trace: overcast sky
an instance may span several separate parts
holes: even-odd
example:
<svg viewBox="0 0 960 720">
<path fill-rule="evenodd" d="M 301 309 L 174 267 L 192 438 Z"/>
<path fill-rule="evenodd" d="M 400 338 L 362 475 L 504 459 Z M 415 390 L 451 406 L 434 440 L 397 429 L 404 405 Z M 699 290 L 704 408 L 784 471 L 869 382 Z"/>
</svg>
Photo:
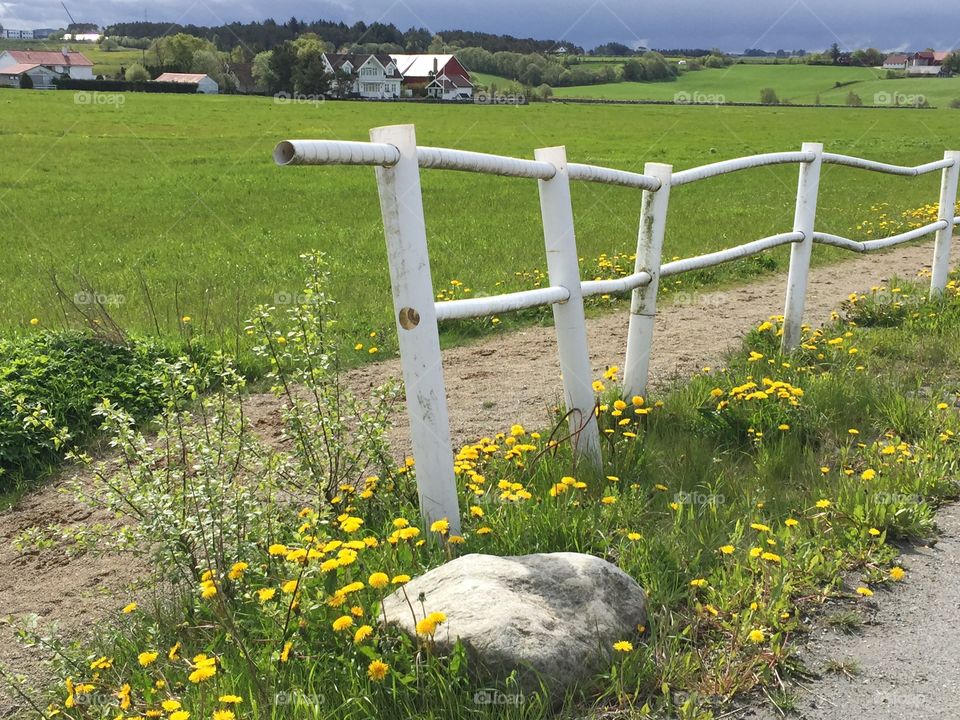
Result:
<svg viewBox="0 0 960 720">
<path fill-rule="evenodd" d="M 392 22 L 403 29 L 415 24 L 436 32 L 446 29 L 465 29 L 539 38 L 564 39 L 589 48 L 609 40 L 655 47 L 717 47 L 736 52 L 749 47 L 820 50 L 836 42 L 846 49 L 874 46 L 884 49 L 952 49 L 960 45 L 960 4 L 953 0 L 454 0 L 219 0 L 65 0 L 76 21 L 106 24 L 117 21 L 148 20 L 214 25 L 232 21 L 262 20 L 270 16 L 281 22 L 294 15 L 301 19 Z M 63 27 L 68 20 L 58 0 L 0 0 L 0 24 L 7 28 Z"/>
</svg>

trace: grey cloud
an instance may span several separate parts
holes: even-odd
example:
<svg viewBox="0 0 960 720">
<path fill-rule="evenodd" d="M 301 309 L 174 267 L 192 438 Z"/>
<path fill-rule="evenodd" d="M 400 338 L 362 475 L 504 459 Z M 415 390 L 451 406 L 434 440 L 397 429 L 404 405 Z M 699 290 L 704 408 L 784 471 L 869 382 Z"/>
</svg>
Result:
<svg viewBox="0 0 960 720">
<path fill-rule="evenodd" d="M 403 29 L 415 24 L 435 31 L 458 28 L 543 38 L 565 39 L 588 47 L 611 40 L 632 44 L 645 40 L 657 47 L 721 47 L 735 52 L 750 47 L 820 50 L 836 42 L 844 48 L 875 46 L 885 49 L 925 48 L 949 49 L 960 45 L 960 6 L 938 0 L 859 0 L 846 2 L 835 0 L 728 0 L 724 2 L 697 0 L 661 2 L 619 0 L 487 0 L 465 3 L 436 0 L 271 0 L 154 0 L 146 3 L 132 0 L 72 1 L 67 5 L 78 20 L 101 23 L 143 19 L 145 10 L 149 20 L 205 24 L 272 18 L 282 21 L 294 15 L 302 19 L 326 18 L 352 23 L 358 20 L 393 22 Z M 0 22 L 9 27 L 62 26 L 67 21 L 58 0 L 11 0 L 0 3 Z"/>
</svg>

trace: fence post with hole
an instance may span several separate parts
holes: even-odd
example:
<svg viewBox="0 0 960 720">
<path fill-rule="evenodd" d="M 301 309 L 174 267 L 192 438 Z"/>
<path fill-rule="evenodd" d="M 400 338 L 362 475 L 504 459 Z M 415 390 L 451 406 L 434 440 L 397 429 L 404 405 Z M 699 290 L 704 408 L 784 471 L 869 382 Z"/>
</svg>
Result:
<svg viewBox="0 0 960 720">
<path fill-rule="evenodd" d="M 549 285 L 563 287 L 570 293 L 567 302 L 552 304 L 566 407 L 570 415 L 569 422 L 575 454 L 598 471 L 602 465 L 598 425 L 596 417 L 580 274 L 565 148 L 553 147 L 535 150 L 535 159 L 553 164 L 557 171 L 552 179 L 538 181 L 546 251 Z"/>
<path fill-rule="evenodd" d="M 955 209 L 957 201 L 958 183 L 960 176 L 960 151 L 947 151 L 944 156 L 946 160 L 953 160 L 953 164 L 943 169 L 939 209 L 939 220 L 947 222 L 946 226 L 937 232 L 936 237 L 930 289 L 930 295 L 931 299 L 941 296 L 945 289 L 949 272 L 952 237 L 954 232 Z"/>
<path fill-rule="evenodd" d="M 634 289 L 632 293 L 623 382 L 624 395 L 628 397 L 645 394 L 647 386 L 659 281 L 662 249 L 664 239 L 671 186 L 672 165 L 658 163 L 645 163 L 644 174 L 658 178 L 661 186 L 655 191 L 643 190 L 637 248 L 634 273 L 647 272 L 652 278 L 648 285 Z"/>
<path fill-rule="evenodd" d="M 414 125 L 399 125 L 371 129 L 371 142 L 392 144 L 398 148 L 401 157 L 395 165 L 375 167 L 387 248 L 396 323 L 410 425 L 410 432 L 421 512 L 428 527 L 433 521 L 448 519 L 451 534 L 460 534 L 460 518 L 437 322 L 425 227 Z"/>
<path fill-rule="evenodd" d="M 787 284 L 782 342 L 781 347 L 783 352 L 794 350 L 801 340 L 804 309 L 812 249 L 824 145 L 820 143 L 804 143 L 801 151 L 805 153 L 813 153 L 813 161 L 801 163 L 800 169 L 793 231 L 803 233 L 803 239 L 792 244 Z"/>
</svg>

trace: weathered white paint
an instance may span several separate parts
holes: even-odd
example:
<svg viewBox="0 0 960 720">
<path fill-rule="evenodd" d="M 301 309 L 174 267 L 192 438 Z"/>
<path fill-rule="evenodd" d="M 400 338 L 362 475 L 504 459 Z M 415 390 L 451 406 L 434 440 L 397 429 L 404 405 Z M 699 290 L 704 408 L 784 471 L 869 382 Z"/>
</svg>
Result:
<svg viewBox="0 0 960 720">
<path fill-rule="evenodd" d="M 793 231 L 803 233 L 804 239 L 792 245 L 785 304 L 783 334 L 781 341 L 783 351 L 791 351 L 800 343 L 802 323 L 813 240 L 823 152 L 823 146 L 819 143 L 803 143 L 802 152 L 813 153 L 815 156 L 812 162 L 801 164 L 800 169 Z"/>
<path fill-rule="evenodd" d="M 623 381 L 624 394 L 628 397 L 646 393 L 660 273 L 662 247 L 665 233 L 672 178 L 672 166 L 660 163 L 647 163 L 644 168 L 644 174 L 657 178 L 660 189 L 643 191 L 634 274 L 645 273 L 651 277 L 650 282 L 636 287 L 632 293 Z"/>
<path fill-rule="evenodd" d="M 376 172 L 388 254 L 396 323 L 410 424 L 411 439 L 421 512 L 427 525 L 442 518 L 450 521 L 450 534 L 460 534 L 460 518 L 437 320 L 427 244 L 414 125 L 378 127 L 370 132 L 372 142 L 394 145 L 399 152 L 399 159 L 392 166 L 376 168 Z"/>
<path fill-rule="evenodd" d="M 569 295 L 567 302 L 552 305 L 567 410 L 570 414 L 569 422 L 573 445 L 578 457 L 595 470 L 602 466 L 598 424 L 595 412 L 595 399 L 589 355 L 579 266 L 565 147 L 552 147 L 535 150 L 535 158 L 539 161 L 548 162 L 557 169 L 553 179 L 538 181 L 549 281 L 551 286 L 567 288 Z"/>
<path fill-rule="evenodd" d="M 831 234 L 818 232 L 814 232 L 814 242 L 834 246 L 860 253 L 864 253 L 886 248 L 907 242 L 941 230 L 949 226 L 944 220 L 939 220 L 933 223 L 898 234 L 884 238 L 865 241 L 855 241 L 851 239 Z"/>
<path fill-rule="evenodd" d="M 946 226 L 938 230 L 936 237 L 930 289 L 930 297 L 934 298 L 942 295 L 946 286 L 949 269 L 950 256 L 958 188 L 958 178 L 960 178 L 960 151 L 947 151 L 944 158 L 944 162 L 951 162 L 950 166 L 943 169 L 939 206 L 939 220 L 945 222 Z"/>
<path fill-rule="evenodd" d="M 663 264 L 660 270 L 660 276 L 664 278 L 690 271 L 707 268 L 760 253 L 766 250 L 783 245 L 803 241 L 804 235 L 799 232 L 792 232 L 779 234 L 715 252 L 678 260 Z"/>
<path fill-rule="evenodd" d="M 671 183 L 674 187 L 705 179 L 746 169 L 777 164 L 809 163 L 814 160 L 812 153 L 804 152 L 783 152 L 761 154 L 728 160 L 697 167 L 675 173 L 672 177 Z"/>
<path fill-rule="evenodd" d="M 569 300 L 570 292 L 564 287 L 548 287 L 487 297 L 477 297 L 436 303 L 436 310 L 438 321 L 483 317 L 533 307 L 540 307 L 557 303 L 564 303 Z"/>
<path fill-rule="evenodd" d="M 828 164 L 838 164 L 888 174 L 907 176 L 918 176 L 946 168 L 949 164 L 949 160 L 940 160 L 916 166 L 902 166 L 890 164 L 834 153 L 823 153 L 823 163 Z"/>
</svg>

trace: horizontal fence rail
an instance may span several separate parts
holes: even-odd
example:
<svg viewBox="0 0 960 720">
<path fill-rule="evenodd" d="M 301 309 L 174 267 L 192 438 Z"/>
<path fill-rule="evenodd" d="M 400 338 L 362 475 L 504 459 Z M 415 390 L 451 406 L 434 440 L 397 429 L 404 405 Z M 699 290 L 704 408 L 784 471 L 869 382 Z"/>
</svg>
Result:
<svg viewBox="0 0 960 720">
<path fill-rule="evenodd" d="M 851 167 L 894 175 L 909 176 L 917 176 L 953 167 L 956 161 L 948 158 L 916 166 L 901 166 L 878 162 L 845 155 L 830 153 L 823 153 L 823 163 L 829 164 L 845 165 Z"/>
<path fill-rule="evenodd" d="M 459 512 L 439 342 L 438 322 L 488 316 L 535 307 L 552 307 L 571 434 L 576 457 L 599 469 L 601 462 L 582 298 L 600 294 L 632 293 L 623 386 L 625 396 L 645 393 L 659 279 L 730 262 L 789 244 L 791 251 L 784 316 L 783 352 L 791 352 L 799 343 L 812 247 L 816 242 L 863 254 L 936 234 L 930 292 L 931 297 L 941 296 L 946 286 L 953 229 L 960 221 L 955 212 L 960 166 L 960 151 L 947 151 L 943 159 L 915 166 L 903 166 L 823 151 L 822 144 L 805 143 L 800 151 L 773 152 L 732 159 L 675 172 L 670 165 L 648 162 L 642 173 L 588 164 L 568 163 L 563 147 L 539 149 L 534 160 L 461 150 L 417 146 L 413 126 L 393 126 L 371 130 L 371 142 L 320 140 L 291 140 L 278 143 L 273 156 L 278 165 L 342 165 L 375 166 L 380 194 L 420 502 L 425 523 L 447 518 L 453 534 L 459 533 Z M 451 170 L 538 180 L 549 281 L 548 287 L 488 296 L 437 302 L 432 283 L 419 179 L 420 169 Z M 744 170 L 786 163 L 800 166 L 794 229 L 725 249 L 665 263 L 661 259 L 671 188 Z M 861 241 L 814 230 L 822 164 L 833 164 L 909 178 L 942 171 L 938 221 L 888 237 Z M 585 280 L 581 279 L 570 196 L 571 180 L 612 185 L 642 190 L 635 270 L 619 278 Z"/>
<path fill-rule="evenodd" d="M 678 172 L 673 174 L 672 181 L 672 186 L 679 186 L 692 182 L 742 170 L 778 164 L 810 163 L 814 161 L 815 157 L 814 153 L 802 152 L 783 152 L 762 154 L 723 161 Z"/>
</svg>

